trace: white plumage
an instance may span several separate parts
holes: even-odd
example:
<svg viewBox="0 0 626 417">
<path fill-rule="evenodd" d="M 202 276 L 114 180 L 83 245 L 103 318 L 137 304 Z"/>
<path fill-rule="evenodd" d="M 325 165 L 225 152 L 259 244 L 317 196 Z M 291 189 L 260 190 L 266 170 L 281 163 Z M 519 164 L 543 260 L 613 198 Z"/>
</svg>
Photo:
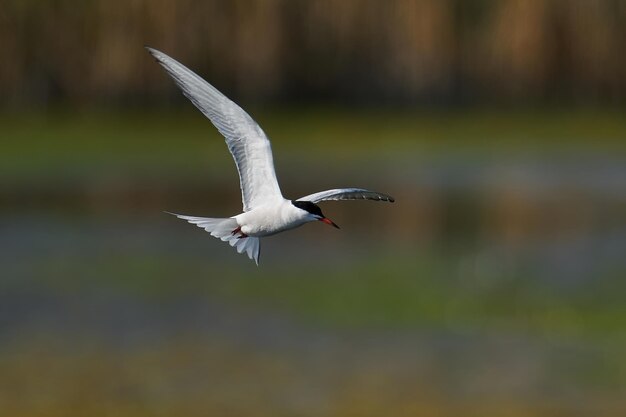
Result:
<svg viewBox="0 0 626 417">
<path fill-rule="evenodd" d="M 270 141 L 261 128 L 245 111 L 196 74 L 175 60 L 163 53 L 152 48 L 146 48 L 172 78 L 183 93 L 213 124 L 224 137 L 229 150 L 233 156 L 239 174 L 243 205 L 243 213 L 229 218 L 216 219 L 172 214 L 204 229 L 213 236 L 227 242 L 240 253 L 244 252 L 258 264 L 260 253 L 260 237 L 268 236 L 297 227 L 310 221 L 322 221 L 333 226 L 338 227 L 323 215 L 316 203 L 331 200 L 352 200 L 363 199 L 393 202 L 393 198 L 387 195 L 359 188 L 349 188 L 328 190 L 309 195 L 294 201 L 287 200 L 282 195 L 275 173 Z"/>
</svg>

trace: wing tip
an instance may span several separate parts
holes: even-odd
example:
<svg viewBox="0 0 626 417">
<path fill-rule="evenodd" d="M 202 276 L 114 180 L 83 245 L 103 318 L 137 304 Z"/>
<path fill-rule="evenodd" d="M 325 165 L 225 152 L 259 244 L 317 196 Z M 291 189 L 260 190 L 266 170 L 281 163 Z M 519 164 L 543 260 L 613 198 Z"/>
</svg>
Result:
<svg viewBox="0 0 626 417">
<path fill-rule="evenodd" d="M 144 47 L 148 52 L 158 63 L 162 63 L 163 61 L 163 57 L 166 56 L 164 53 L 156 49 L 146 45 L 144 45 Z"/>
<path fill-rule="evenodd" d="M 374 192 L 374 193 L 376 197 L 375 201 L 382 201 L 386 202 L 393 203 L 395 202 L 395 198 L 389 195 L 377 192 Z M 362 197 L 364 200 L 368 199 L 367 196 L 363 195 Z"/>
<path fill-rule="evenodd" d="M 395 202 L 395 198 L 387 194 L 377 192 L 373 192 L 377 195 L 378 201 L 383 201 L 393 203 Z"/>
</svg>

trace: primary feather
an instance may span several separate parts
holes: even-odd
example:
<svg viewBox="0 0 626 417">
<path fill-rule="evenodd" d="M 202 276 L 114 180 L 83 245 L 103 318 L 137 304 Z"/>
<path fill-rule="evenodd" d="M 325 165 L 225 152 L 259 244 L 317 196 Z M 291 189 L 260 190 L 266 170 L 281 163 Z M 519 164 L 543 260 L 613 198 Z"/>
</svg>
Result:
<svg viewBox="0 0 626 417">
<path fill-rule="evenodd" d="M 380 201 L 395 202 L 394 198 L 388 195 L 360 188 L 345 188 L 341 189 L 333 189 L 319 192 L 299 198 L 298 201 L 309 201 L 313 203 L 318 203 L 323 201 L 340 200 L 369 200 Z"/>
</svg>

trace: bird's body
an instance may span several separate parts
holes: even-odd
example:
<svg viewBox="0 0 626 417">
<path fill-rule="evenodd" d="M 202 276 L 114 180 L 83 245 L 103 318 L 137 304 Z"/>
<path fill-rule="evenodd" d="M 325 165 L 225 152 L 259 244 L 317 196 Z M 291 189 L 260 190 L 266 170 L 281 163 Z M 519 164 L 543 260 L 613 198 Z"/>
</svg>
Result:
<svg viewBox="0 0 626 417">
<path fill-rule="evenodd" d="M 248 212 L 242 213 L 234 217 L 242 233 L 251 237 L 266 237 L 298 227 L 310 221 L 318 220 L 309 218 L 311 215 L 307 211 L 297 208 L 290 200 L 284 199 L 279 202 L 260 206 Z"/>
<path fill-rule="evenodd" d="M 324 216 L 316 203 L 331 200 L 349 200 L 364 199 L 394 202 L 393 198 L 387 195 L 359 188 L 348 188 L 328 190 L 306 196 L 296 200 L 289 200 L 283 197 L 279 187 L 274 168 L 270 142 L 261 128 L 247 113 L 204 80 L 183 65 L 161 52 L 151 48 L 146 48 L 174 80 L 183 93 L 214 125 L 225 138 L 228 147 L 234 159 L 239 173 L 243 204 L 243 213 L 229 218 L 210 218 L 189 216 L 171 213 L 178 217 L 203 228 L 213 236 L 227 242 L 240 253 L 245 253 L 258 264 L 260 253 L 260 238 L 272 235 L 295 228 L 312 221 L 320 221 L 338 228 L 334 223 Z"/>
</svg>

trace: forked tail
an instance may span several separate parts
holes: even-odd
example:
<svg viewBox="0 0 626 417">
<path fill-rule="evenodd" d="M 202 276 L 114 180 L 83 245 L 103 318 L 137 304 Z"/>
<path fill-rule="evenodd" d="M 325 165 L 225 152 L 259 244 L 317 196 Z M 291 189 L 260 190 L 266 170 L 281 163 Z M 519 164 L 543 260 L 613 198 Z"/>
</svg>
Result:
<svg viewBox="0 0 626 417">
<path fill-rule="evenodd" d="M 227 242 L 240 253 L 246 252 L 250 259 L 253 259 L 259 265 L 260 247 L 260 239 L 256 237 L 242 236 L 239 231 L 239 226 L 235 218 L 209 218 L 189 216 L 166 212 L 206 230 L 213 236 L 223 241 Z"/>
</svg>

